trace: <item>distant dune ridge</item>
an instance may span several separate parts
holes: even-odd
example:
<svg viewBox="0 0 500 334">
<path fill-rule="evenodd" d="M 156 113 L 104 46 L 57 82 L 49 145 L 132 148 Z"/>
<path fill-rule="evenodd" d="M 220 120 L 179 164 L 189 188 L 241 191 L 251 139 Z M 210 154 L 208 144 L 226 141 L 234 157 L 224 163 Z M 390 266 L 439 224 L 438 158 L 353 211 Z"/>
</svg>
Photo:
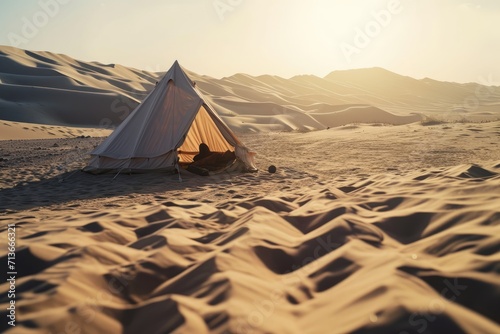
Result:
<svg viewBox="0 0 500 334">
<path fill-rule="evenodd" d="M 0 86 L 0 118 L 5 120 L 58 125 L 87 126 L 98 126 L 102 127 L 119 124 L 144 97 L 153 86 L 156 79 L 152 74 L 118 65 L 107 65 L 95 63 L 85 63 L 66 56 L 45 52 L 32 52 L 3 46 L 0 50 L 0 78 L 2 82 Z"/>
<path fill-rule="evenodd" d="M 419 121 L 424 113 L 451 119 L 469 118 L 476 119 L 497 119 L 500 113 L 500 87 L 442 82 L 429 79 L 418 80 L 396 74 L 380 68 L 334 71 L 323 78 L 311 75 L 300 75 L 287 79 L 270 75 L 254 76 L 239 74 L 217 79 L 187 71 L 199 88 L 209 99 L 216 110 L 232 129 L 237 132 L 300 131 L 316 130 L 353 123 L 382 123 L 398 125 Z M 3 46 L 0 49 L 0 119 L 11 121 L 72 126 L 88 126 L 112 129 L 128 116 L 153 87 L 162 74 L 129 68 L 119 65 L 80 61 L 67 56 L 48 52 L 34 52 Z"/>
</svg>

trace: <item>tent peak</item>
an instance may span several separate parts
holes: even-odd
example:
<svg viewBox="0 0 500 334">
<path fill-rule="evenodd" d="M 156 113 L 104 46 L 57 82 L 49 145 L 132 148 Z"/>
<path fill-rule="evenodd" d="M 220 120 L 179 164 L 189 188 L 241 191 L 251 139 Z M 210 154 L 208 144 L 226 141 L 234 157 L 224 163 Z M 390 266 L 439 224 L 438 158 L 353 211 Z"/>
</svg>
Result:
<svg viewBox="0 0 500 334">
<path fill-rule="evenodd" d="M 175 60 L 173 64 L 173 66 L 182 68 L 178 60 Z"/>
</svg>

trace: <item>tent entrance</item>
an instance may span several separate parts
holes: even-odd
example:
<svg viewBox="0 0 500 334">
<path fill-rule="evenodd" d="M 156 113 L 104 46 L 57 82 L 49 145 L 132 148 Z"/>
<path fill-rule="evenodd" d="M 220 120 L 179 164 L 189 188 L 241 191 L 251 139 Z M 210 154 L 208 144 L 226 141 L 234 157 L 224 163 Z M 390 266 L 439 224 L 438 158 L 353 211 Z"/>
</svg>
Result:
<svg viewBox="0 0 500 334">
<path fill-rule="evenodd" d="M 193 157 L 199 153 L 199 146 L 202 142 L 209 146 L 211 152 L 219 152 L 234 151 L 235 149 L 224 137 L 203 105 L 202 104 L 188 132 L 184 141 L 178 150 L 178 155 L 181 163 L 189 163 L 193 162 Z"/>
</svg>

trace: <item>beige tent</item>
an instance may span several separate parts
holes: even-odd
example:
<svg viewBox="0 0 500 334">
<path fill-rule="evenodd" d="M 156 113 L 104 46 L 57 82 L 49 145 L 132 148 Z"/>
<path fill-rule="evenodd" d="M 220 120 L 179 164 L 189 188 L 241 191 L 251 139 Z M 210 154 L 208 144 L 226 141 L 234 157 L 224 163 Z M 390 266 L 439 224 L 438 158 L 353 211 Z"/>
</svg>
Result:
<svg viewBox="0 0 500 334">
<path fill-rule="evenodd" d="M 239 140 L 216 113 L 176 61 L 155 88 L 137 108 L 125 119 L 105 141 L 91 152 L 91 159 L 89 165 L 83 170 L 96 173 L 116 170 L 141 172 L 156 170 L 173 170 L 178 168 L 178 163 L 189 163 L 198 152 L 200 143 L 206 143 L 213 152 L 220 152 L 233 151 L 238 159 L 250 170 L 254 170 L 253 155 Z"/>
</svg>

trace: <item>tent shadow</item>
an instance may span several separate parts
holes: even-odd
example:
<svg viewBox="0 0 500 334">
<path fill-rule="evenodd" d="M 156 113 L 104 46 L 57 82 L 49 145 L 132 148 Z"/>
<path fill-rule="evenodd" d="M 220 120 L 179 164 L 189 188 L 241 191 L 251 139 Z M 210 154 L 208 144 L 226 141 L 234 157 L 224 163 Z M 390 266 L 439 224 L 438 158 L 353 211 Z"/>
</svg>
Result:
<svg viewBox="0 0 500 334">
<path fill-rule="evenodd" d="M 78 203 L 70 203 L 81 200 L 95 200 L 137 194 L 165 195 L 165 192 L 186 192 L 185 196 L 181 195 L 184 199 L 197 196 L 194 192 L 203 190 L 204 186 L 216 184 L 220 185 L 229 184 L 234 176 L 243 174 L 227 173 L 205 177 L 196 175 L 185 171 L 181 172 L 182 182 L 180 182 L 178 174 L 156 172 L 144 174 L 109 174 L 93 175 L 77 170 L 72 170 L 47 179 L 37 181 L 21 183 L 11 188 L 0 189 L 0 214 L 68 203 L 69 208 Z"/>
</svg>

